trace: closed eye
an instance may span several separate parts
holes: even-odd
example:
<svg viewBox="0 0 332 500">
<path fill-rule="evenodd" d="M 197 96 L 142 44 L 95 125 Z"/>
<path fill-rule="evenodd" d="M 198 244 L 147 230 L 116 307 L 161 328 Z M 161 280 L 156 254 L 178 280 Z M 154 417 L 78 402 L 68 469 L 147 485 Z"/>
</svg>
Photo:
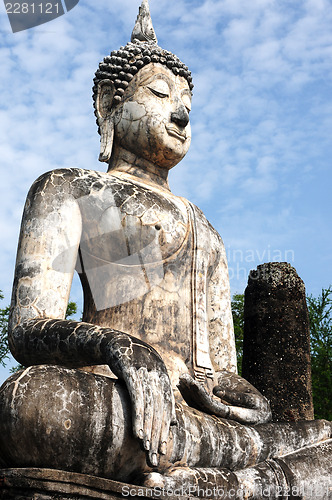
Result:
<svg viewBox="0 0 332 500">
<path fill-rule="evenodd" d="M 160 98 L 164 98 L 169 97 L 169 95 L 156 90 L 150 87 L 148 87 L 151 92 L 155 95 Z"/>
</svg>

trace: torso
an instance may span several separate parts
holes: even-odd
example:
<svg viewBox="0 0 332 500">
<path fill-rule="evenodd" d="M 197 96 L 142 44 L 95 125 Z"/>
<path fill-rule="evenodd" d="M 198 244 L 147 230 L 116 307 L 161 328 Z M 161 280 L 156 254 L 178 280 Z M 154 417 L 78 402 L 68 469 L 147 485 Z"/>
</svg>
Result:
<svg viewBox="0 0 332 500">
<path fill-rule="evenodd" d="M 17 296 L 25 298 L 16 304 L 12 317 L 12 324 L 35 318 L 64 318 L 75 259 L 84 290 L 84 321 L 118 330 L 139 338 L 155 348 L 165 362 L 174 388 L 181 373 L 187 372 L 204 381 L 220 369 L 234 369 L 235 360 L 231 319 L 229 311 L 229 294 L 226 256 L 221 239 L 198 208 L 165 190 L 145 184 L 140 180 L 130 179 L 93 171 L 78 169 L 61 169 L 43 174 L 32 186 L 26 203 L 24 232 L 30 232 L 19 249 L 18 258 L 46 250 L 45 261 L 24 260 L 16 275 Z M 31 272 L 31 265 L 35 271 L 27 284 L 26 274 Z M 43 271 L 47 261 L 48 273 Z M 39 293 L 41 282 L 43 293 Z"/>
<path fill-rule="evenodd" d="M 82 235 L 79 253 L 78 268 L 84 290 L 84 321 L 108 327 L 128 333 L 150 344 L 159 352 L 167 367 L 174 388 L 181 373 L 188 372 L 192 373 L 192 299 L 191 295 L 192 263 L 192 236 L 186 201 L 162 190 L 152 188 L 139 183 L 108 175 L 103 188 L 79 199 L 83 223 Z"/>
</svg>

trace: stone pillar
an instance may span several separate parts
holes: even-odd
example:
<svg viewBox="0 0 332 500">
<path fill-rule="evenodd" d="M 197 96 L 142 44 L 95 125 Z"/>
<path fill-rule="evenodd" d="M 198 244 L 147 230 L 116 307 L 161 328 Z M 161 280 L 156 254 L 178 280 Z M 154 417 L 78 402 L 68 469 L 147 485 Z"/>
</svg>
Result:
<svg viewBox="0 0 332 500">
<path fill-rule="evenodd" d="M 270 400 L 273 418 L 274 421 L 288 421 L 309 420 L 314 419 L 311 382 L 310 342 L 309 319 L 305 291 L 305 286 L 293 267 L 287 263 L 273 262 L 257 266 L 257 270 L 250 273 L 245 294 L 244 319 L 244 345 L 242 375 L 264 395 Z"/>
</svg>

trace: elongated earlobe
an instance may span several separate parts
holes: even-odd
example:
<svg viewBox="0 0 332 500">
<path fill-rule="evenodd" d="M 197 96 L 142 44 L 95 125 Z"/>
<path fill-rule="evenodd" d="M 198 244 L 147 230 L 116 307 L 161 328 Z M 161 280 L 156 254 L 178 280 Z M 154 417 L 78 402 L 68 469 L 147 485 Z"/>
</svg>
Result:
<svg viewBox="0 0 332 500">
<path fill-rule="evenodd" d="M 111 157 L 114 137 L 114 126 L 112 114 L 112 106 L 114 94 L 114 87 L 111 81 L 105 81 L 99 85 L 95 108 L 96 108 L 96 114 L 99 127 L 99 131 L 101 136 L 101 143 L 99 161 L 108 163 Z"/>
<path fill-rule="evenodd" d="M 101 137 L 100 141 L 101 143 L 100 150 L 99 161 L 104 162 L 109 162 L 111 155 L 113 146 L 114 134 L 114 126 L 112 117 L 111 116 L 103 120 L 105 122 L 100 124 L 100 131 Z"/>
</svg>

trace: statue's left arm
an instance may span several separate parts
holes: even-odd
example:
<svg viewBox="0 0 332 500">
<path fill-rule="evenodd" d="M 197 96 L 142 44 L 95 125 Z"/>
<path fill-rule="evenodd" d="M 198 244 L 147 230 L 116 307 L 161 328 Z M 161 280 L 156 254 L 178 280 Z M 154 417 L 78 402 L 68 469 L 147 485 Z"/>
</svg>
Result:
<svg viewBox="0 0 332 500">
<path fill-rule="evenodd" d="M 182 394 L 188 404 L 209 413 L 234 420 L 246 424 L 254 424 L 268 422 L 271 418 L 271 412 L 268 400 L 247 381 L 237 374 L 237 363 L 234 332 L 232 316 L 228 268 L 224 244 L 219 236 L 214 233 L 211 239 L 210 265 L 207 277 L 208 284 L 207 291 L 207 322 L 209 333 L 210 356 L 215 375 L 215 386 L 213 390 L 214 397 L 198 382 L 193 379 L 188 375 L 181 377 L 179 387 Z M 212 259 L 218 263 L 213 266 Z"/>
</svg>

